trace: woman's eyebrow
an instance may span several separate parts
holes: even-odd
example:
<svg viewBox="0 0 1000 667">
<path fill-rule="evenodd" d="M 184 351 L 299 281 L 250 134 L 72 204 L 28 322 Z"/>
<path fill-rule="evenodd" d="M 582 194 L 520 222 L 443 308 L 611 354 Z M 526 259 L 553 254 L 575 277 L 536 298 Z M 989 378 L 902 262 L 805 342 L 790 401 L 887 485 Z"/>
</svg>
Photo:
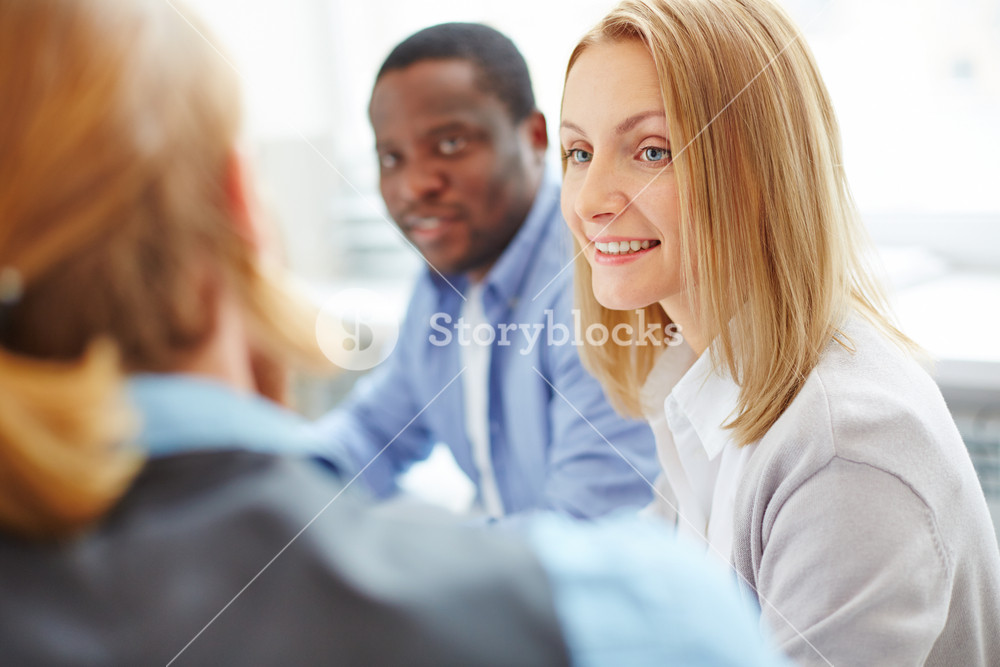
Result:
<svg viewBox="0 0 1000 667">
<path fill-rule="evenodd" d="M 624 134 L 631 130 L 641 122 L 652 117 L 659 117 L 665 119 L 665 113 L 661 110 L 647 110 L 633 115 L 618 124 L 615 128 L 615 134 Z M 561 128 L 569 129 L 584 135 L 586 134 L 582 128 L 568 120 L 563 120 L 560 125 Z"/>
<path fill-rule="evenodd" d="M 665 113 L 661 110 L 648 110 L 631 116 L 617 125 L 614 131 L 618 134 L 624 134 L 632 129 L 641 122 L 651 117 L 658 116 L 665 120 Z"/>
<path fill-rule="evenodd" d="M 582 128 L 575 124 L 567 120 L 563 120 L 560 125 L 560 128 L 570 129 L 584 135 L 586 134 Z"/>
</svg>

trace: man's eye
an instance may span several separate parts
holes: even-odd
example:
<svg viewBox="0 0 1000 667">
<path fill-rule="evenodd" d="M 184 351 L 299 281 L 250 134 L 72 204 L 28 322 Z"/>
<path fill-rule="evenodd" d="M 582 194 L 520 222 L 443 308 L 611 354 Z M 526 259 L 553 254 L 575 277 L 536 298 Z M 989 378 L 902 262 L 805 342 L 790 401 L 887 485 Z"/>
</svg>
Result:
<svg viewBox="0 0 1000 667">
<path fill-rule="evenodd" d="M 453 155 L 459 153 L 467 144 L 465 137 L 449 137 L 438 142 L 438 150 L 443 155 Z"/>
<path fill-rule="evenodd" d="M 379 166 L 383 169 L 391 169 L 398 166 L 399 160 L 398 156 L 392 153 L 384 153 L 378 155 Z"/>
<path fill-rule="evenodd" d="M 650 162 L 658 162 L 663 160 L 667 160 L 671 158 L 671 151 L 665 148 L 653 147 L 647 147 L 641 150 L 642 160 Z"/>
<path fill-rule="evenodd" d="M 567 150 L 564 154 L 564 159 L 578 164 L 589 162 L 593 156 L 590 152 L 577 148 Z"/>
</svg>

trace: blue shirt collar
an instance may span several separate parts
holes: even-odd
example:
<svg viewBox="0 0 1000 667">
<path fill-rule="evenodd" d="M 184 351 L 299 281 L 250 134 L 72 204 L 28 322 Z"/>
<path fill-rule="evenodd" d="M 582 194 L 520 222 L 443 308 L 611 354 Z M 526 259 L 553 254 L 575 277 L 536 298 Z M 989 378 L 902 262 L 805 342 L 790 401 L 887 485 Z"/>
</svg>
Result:
<svg viewBox="0 0 1000 667">
<path fill-rule="evenodd" d="M 259 396 L 239 393 L 224 385 L 206 378 L 183 374 L 138 374 L 131 377 L 126 385 L 129 398 L 142 419 L 139 443 L 153 458 L 188 452 L 221 449 L 240 449 L 260 452 L 314 455 L 320 451 L 320 441 L 309 430 L 305 419 Z"/>
</svg>

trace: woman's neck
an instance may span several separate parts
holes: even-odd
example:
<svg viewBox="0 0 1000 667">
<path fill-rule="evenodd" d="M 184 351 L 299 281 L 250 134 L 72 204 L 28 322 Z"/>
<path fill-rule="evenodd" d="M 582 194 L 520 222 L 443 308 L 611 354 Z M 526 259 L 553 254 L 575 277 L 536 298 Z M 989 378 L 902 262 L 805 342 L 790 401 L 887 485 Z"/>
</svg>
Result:
<svg viewBox="0 0 1000 667">
<path fill-rule="evenodd" d="M 703 339 L 702 328 L 694 316 L 686 295 L 681 294 L 660 301 L 661 306 L 667 314 L 671 321 L 679 327 L 681 335 L 694 352 L 696 356 L 700 356 L 707 348 L 707 342 Z"/>
</svg>

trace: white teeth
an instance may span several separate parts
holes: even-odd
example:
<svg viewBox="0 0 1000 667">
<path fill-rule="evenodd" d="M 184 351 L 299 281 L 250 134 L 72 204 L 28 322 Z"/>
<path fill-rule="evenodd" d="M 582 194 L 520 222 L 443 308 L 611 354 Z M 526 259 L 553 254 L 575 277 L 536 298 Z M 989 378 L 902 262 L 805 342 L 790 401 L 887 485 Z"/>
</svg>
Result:
<svg viewBox="0 0 1000 667">
<path fill-rule="evenodd" d="M 595 247 L 603 254 L 615 255 L 624 254 L 629 254 L 650 248 L 650 241 L 629 240 L 631 241 L 594 242 Z"/>
</svg>

